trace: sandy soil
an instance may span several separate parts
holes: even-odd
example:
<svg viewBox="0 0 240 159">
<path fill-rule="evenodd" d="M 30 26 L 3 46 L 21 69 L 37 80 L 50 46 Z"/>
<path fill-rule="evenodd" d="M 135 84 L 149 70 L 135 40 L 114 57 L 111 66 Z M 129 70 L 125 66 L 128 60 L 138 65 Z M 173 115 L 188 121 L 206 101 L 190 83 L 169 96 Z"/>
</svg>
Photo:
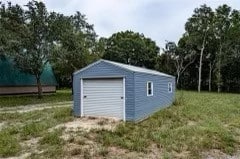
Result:
<svg viewBox="0 0 240 159">
<path fill-rule="evenodd" d="M 7 122 L 1 122 L 0 125 L 0 130 L 3 128 L 6 123 Z"/>
<path fill-rule="evenodd" d="M 58 107 L 69 107 L 73 105 L 73 102 L 72 101 L 68 101 L 66 102 L 62 102 L 52 103 L 36 104 L 32 105 L 18 106 L 14 107 L 0 108 L 0 113 L 14 113 L 18 112 L 19 113 L 23 113 L 37 110 L 41 110 L 46 109 Z"/>
<path fill-rule="evenodd" d="M 237 153 L 232 156 L 224 153 L 219 150 L 215 149 L 213 150 L 212 150 L 208 152 L 204 152 L 203 154 L 203 158 L 208 159 L 239 159 L 240 157 L 240 152 Z"/>
<path fill-rule="evenodd" d="M 30 153 L 24 153 L 26 154 L 22 154 L 19 156 L 15 157 L 1 158 L 0 159 L 27 159 L 30 155 Z"/>
<path fill-rule="evenodd" d="M 85 117 L 83 118 L 75 118 L 73 121 L 61 124 L 56 126 L 55 128 L 59 128 L 64 127 L 65 129 L 65 131 L 74 131 L 83 130 L 88 132 L 89 131 L 92 129 L 100 129 L 109 130 L 113 131 L 119 122 L 119 121 L 115 119 L 103 118 L 99 118 Z"/>
</svg>

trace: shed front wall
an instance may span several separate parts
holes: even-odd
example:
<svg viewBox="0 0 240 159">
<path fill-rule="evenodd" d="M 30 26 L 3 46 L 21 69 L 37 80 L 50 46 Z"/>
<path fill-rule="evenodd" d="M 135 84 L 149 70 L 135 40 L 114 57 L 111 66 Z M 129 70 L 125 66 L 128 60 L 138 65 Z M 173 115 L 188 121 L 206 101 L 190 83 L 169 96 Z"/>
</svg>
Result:
<svg viewBox="0 0 240 159">
<path fill-rule="evenodd" d="M 73 94 L 74 102 L 74 115 L 76 116 L 80 116 L 81 114 L 81 87 L 80 83 L 81 79 L 95 78 L 97 78 L 95 79 L 120 77 L 125 78 L 125 115 L 126 120 L 130 121 L 134 120 L 134 104 L 135 100 L 134 95 L 134 79 L 133 72 L 127 71 L 121 68 L 108 63 L 107 63 L 103 61 L 98 63 L 97 63 L 90 67 L 80 72 L 74 74 L 73 83 L 73 88 L 74 96 Z"/>
<path fill-rule="evenodd" d="M 147 117 L 156 111 L 167 106 L 171 105 L 175 97 L 175 78 L 173 77 L 169 77 L 153 75 L 149 74 L 139 73 L 135 73 L 134 82 L 135 80 L 135 121 L 138 121 L 143 119 Z M 149 81 L 153 82 L 153 96 L 147 96 L 147 82 Z M 168 93 L 168 83 L 172 81 L 172 93 Z"/>
<path fill-rule="evenodd" d="M 124 97 L 123 90 L 124 92 L 123 86 L 124 82 L 122 78 L 112 78 L 108 79 L 87 79 L 83 80 L 83 88 L 82 86 L 83 92 L 83 101 L 81 104 L 83 105 L 82 114 L 85 116 L 90 116 L 109 117 L 113 117 L 115 118 L 124 120 L 124 100 L 123 95 Z"/>
</svg>

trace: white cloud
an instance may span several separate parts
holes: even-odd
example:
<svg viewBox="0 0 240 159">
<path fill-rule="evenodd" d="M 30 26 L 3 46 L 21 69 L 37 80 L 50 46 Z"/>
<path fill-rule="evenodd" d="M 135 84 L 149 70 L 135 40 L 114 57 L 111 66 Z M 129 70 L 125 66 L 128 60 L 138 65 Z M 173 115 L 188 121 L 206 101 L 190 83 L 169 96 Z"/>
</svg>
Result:
<svg viewBox="0 0 240 159">
<path fill-rule="evenodd" d="M 79 11 L 87 16 L 89 23 L 94 24 L 96 31 L 98 35 L 107 37 L 114 33 L 119 31 L 130 30 L 137 31 L 144 34 L 149 37 L 156 41 L 161 47 L 164 47 L 165 40 L 170 40 L 177 41 L 181 36 L 184 32 L 184 25 L 188 17 L 192 15 L 194 8 L 199 7 L 200 5 L 205 3 L 213 8 L 215 8 L 222 4 L 227 4 L 236 9 L 240 9 L 240 5 L 239 0 L 199 0 L 195 1 L 191 0 L 126 0 L 46 0 L 42 0 L 46 3 L 48 10 L 53 11 L 60 12 L 68 15 L 73 14 L 77 11 Z M 22 5 L 27 3 L 29 0 L 13 0 L 14 3 L 18 3 Z"/>
</svg>

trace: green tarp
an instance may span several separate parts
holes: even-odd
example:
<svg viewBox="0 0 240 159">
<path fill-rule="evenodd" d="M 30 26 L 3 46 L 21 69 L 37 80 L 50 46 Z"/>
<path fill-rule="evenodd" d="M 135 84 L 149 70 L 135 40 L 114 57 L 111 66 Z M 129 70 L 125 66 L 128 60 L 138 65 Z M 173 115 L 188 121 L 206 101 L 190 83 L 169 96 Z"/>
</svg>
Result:
<svg viewBox="0 0 240 159">
<path fill-rule="evenodd" d="M 14 67 L 14 65 L 13 60 L 12 60 L 5 58 L 0 58 L 0 86 L 21 86 L 36 85 L 36 80 L 34 76 L 23 72 L 18 69 L 19 68 Z M 47 64 L 41 76 L 41 81 L 42 85 L 57 85 L 56 79 L 53 72 L 52 68 L 50 64 Z"/>
</svg>

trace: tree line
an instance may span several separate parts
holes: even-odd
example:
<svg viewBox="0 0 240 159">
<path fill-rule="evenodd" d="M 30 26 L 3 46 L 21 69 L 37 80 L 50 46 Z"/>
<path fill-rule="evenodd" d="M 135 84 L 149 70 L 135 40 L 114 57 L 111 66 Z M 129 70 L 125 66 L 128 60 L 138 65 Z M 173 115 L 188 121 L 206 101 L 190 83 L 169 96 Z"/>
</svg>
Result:
<svg viewBox="0 0 240 159">
<path fill-rule="evenodd" d="M 88 24 L 85 17 L 86 16 L 77 11 L 74 15 L 68 16 L 54 12 L 48 12 L 44 3 L 39 1 L 30 1 L 23 7 L 17 4 L 13 5 L 10 1 L 7 4 L 1 3 L 0 12 L 0 56 L 6 56 L 14 59 L 14 65 L 22 71 L 35 76 L 37 82 L 39 98 L 42 96 L 42 89 L 40 77 L 47 63 L 49 63 L 53 66 L 55 74 L 59 83 L 61 84 L 69 80 L 73 72 L 85 66 L 96 58 L 95 52 L 96 40 L 97 36 L 93 28 L 93 25 Z"/>
<path fill-rule="evenodd" d="M 240 12 L 226 5 L 222 5 L 213 10 L 206 5 L 203 5 L 195 9 L 193 14 L 187 21 L 185 25 L 185 32 L 176 45 L 174 42 L 167 42 L 165 54 L 161 58 L 169 58 L 172 60 L 167 63 L 173 67 L 163 70 L 167 72 L 176 71 L 177 80 L 178 86 L 187 89 L 198 89 L 199 93 L 202 89 L 211 91 L 214 90 L 219 92 L 223 91 L 240 92 Z"/>
<path fill-rule="evenodd" d="M 240 12 L 232 9 L 226 5 L 219 6 L 214 12 L 210 7 L 203 5 L 195 9 L 193 14 L 187 21 L 185 25 L 185 32 L 177 43 L 170 41 L 166 42 L 166 46 L 160 55 L 160 47 L 150 38 L 146 37 L 142 34 L 131 31 L 124 31 L 115 33 L 108 38 L 98 37 L 94 29 L 93 25 L 88 23 L 85 15 L 79 12 L 69 16 L 55 12 L 49 12 L 43 2 L 33 0 L 29 2 L 24 6 L 8 3 L 7 4 L 0 2 L 0 57 L 5 56 L 14 59 L 15 66 L 21 70 L 35 76 L 38 87 L 39 97 L 43 96 L 40 77 L 46 64 L 50 63 L 53 67 L 57 79 L 60 86 L 71 86 L 72 76 L 73 72 L 82 68 L 92 62 L 101 58 L 162 71 L 176 76 L 176 80 L 178 88 L 187 89 L 205 89 L 223 91 L 240 91 L 240 55 L 239 51 L 240 47 Z"/>
</svg>

